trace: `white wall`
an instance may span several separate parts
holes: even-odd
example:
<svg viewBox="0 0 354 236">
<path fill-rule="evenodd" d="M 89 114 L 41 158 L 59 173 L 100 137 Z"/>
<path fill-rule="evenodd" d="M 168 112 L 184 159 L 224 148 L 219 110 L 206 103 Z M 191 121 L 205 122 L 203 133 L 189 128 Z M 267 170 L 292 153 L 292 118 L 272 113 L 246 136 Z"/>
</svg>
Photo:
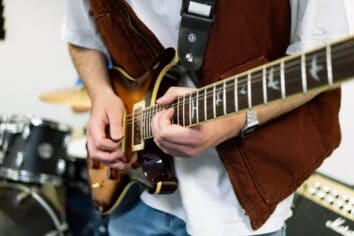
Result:
<svg viewBox="0 0 354 236">
<path fill-rule="evenodd" d="M 342 134 L 342 140 L 341 144 L 323 164 L 318 170 L 323 173 L 333 177 L 353 186 L 354 188 L 354 121 L 354 81 L 350 82 L 342 86 L 342 103 L 341 107 L 340 118 Z"/>
<path fill-rule="evenodd" d="M 84 125 L 87 119 L 87 114 L 75 114 L 71 112 L 70 108 L 41 102 L 38 98 L 39 94 L 59 88 L 69 87 L 73 86 L 77 76 L 73 68 L 67 52 L 66 44 L 60 39 L 61 23 L 64 12 L 64 0 L 3 0 L 5 8 L 5 17 L 6 37 L 4 41 L 0 41 L 0 115 L 23 114 L 31 113 L 36 116 L 49 119 L 71 125 L 75 127 L 80 127 Z"/>
<path fill-rule="evenodd" d="M 79 128 L 83 127 L 87 119 L 87 114 L 75 114 L 67 107 L 58 106 L 44 103 L 38 100 L 38 95 L 49 90 L 73 86 L 76 76 L 66 49 L 66 45 L 60 38 L 61 23 L 64 10 L 64 0 L 5 0 L 6 33 L 6 41 L 0 41 L 0 115 L 9 114 L 22 114 L 31 113 L 43 118 L 47 118 Z M 353 98 L 354 88 L 353 82 L 343 86 L 343 102 L 341 114 L 343 139 L 340 148 L 336 150 L 320 169 L 320 171 L 350 184 L 354 185 L 354 146 L 354 102 Z"/>
</svg>

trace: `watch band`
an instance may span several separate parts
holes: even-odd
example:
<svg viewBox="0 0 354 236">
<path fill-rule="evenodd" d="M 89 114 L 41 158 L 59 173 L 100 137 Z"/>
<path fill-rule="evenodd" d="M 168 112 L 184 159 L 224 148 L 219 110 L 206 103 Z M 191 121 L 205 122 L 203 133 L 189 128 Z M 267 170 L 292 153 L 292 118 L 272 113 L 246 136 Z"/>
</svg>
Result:
<svg viewBox="0 0 354 236">
<path fill-rule="evenodd" d="M 257 117 L 257 115 L 255 111 L 251 109 L 250 109 L 246 111 L 246 125 L 241 129 L 240 134 L 241 138 L 244 138 L 249 136 L 255 132 L 259 125 L 259 121 Z"/>
</svg>

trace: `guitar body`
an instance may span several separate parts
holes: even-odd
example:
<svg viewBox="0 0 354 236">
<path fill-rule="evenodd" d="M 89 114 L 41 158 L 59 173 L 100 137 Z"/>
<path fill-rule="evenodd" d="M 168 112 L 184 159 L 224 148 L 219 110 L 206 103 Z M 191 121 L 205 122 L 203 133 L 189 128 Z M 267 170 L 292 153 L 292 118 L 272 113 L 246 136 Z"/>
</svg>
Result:
<svg viewBox="0 0 354 236">
<path fill-rule="evenodd" d="M 120 171 L 110 168 L 103 164 L 88 158 L 88 171 L 92 197 L 95 206 L 102 214 L 108 214 L 114 209 L 123 210 L 131 205 L 139 196 L 142 190 L 146 189 L 151 193 L 170 193 L 176 190 L 177 186 L 177 180 L 174 174 L 172 161 L 172 157 L 165 154 L 156 146 L 152 140 L 144 141 L 143 145 L 138 146 L 134 145 L 134 136 L 140 134 L 134 128 L 131 116 L 124 116 L 123 121 L 124 135 L 121 146 L 128 161 L 128 168 L 124 171 Z M 157 96 L 161 95 L 169 85 L 165 84 L 164 77 L 167 71 L 178 62 L 174 49 L 169 48 L 162 53 L 152 68 L 139 78 L 133 78 L 120 69 L 110 71 L 112 85 L 115 91 L 124 102 L 127 114 L 134 114 L 135 105 L 143 102 L 149 106 L 154 104 Z"/>
</svg>

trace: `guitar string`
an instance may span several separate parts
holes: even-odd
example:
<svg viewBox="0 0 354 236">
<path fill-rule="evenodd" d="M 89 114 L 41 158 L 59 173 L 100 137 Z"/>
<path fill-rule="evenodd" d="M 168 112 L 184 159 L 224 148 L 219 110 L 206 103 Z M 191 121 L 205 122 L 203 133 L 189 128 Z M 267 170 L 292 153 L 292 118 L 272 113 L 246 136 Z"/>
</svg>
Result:
<svg viewBox="0 0 354 236">
<path fill-rule="evenodd" d="M 187 96 L 183 104 L 177 103 L 166 105 L 163 106 L 165 107 L 157 106 L 150 107 L 148 114 L 150 115 L 144 116 L 142 118 L 145 127 L 146 121 L 148 124 L 148 129 L 150 126 L 151 119 L 156 113 L 156 112 L 161 110 L 162 109 L 172 107 L 176 108 L 177 106 L 180 108 L 184 109 L 185 106 L 189 107 L 191 102 L 195 102 L 196 101 L 196 97 L 192 98 L 192 100 L 189 100 L 190 96 Z M 246 100 L 246 104 L 248 104 L 248 96 L 244 96 L 244 97 L 239 98 L 239 104 L 243 104 Z M 192 125 L 195 120 L 188 117 L 186 117 L 188 118 L 183 120 L 188 124 L 191 123 L 190 125 Z M 148 134 L 152 131 L 149 128 L 145 133 L 145 128 L 144 128 L 143 133 L 144 139 L 146 135 L 146 133 Z M 222 86 L 221 88 L 217 88 L 216 87 L 215 92 L 219 91 L 223 91 L 224 89 Z M 175 113 L 174 118 L 174 119 L 178 118 L 175 116 L 179 116 L 182 114 L 179 114 Z M 203 121 L 206 121 L 210 119 L 206 117 L 205 116 Z M 232 111 L 234 112 L 229 112 L 229 114 L 237 112 L 238 111 Z M 210 91 L 213 93 L 212 96 L 214 96 L 214 91 L 215 90 Z M 210 99 L 210 95 L 211 94 L 207 95 L 207 99 L 209 97 Z M 294 82 L 293 80 L 292 83 L 287 83 L 289 84 L 287 85 L 295 83 Z M 217 117 L 215 117 L 210 118 L 213 119 Z M 149 137 L 152 135 L 148 135 L 148 138 Z M 193 122 L 189 121 L 193 120 Z M 298 83 L 298 81 L 295 81 L 296 82 Z M 327 82 L 326 84 L 323 85 L 327 85 Z M 224 91 L 227 92 L 227 91 L 228 90 Z M 205 97 L 204 95 L 203 98 Z M 279 99 L 281 98 L 280 96 Z"/>
<path fill-rule="evenodd" d="M 291 74 L 291 72 L 297 71 L 297 70 L 301 64 L 302 63 L 300 63 L 293 59 L 293 62 L 296 62 L 291 64 L 286 64 L 287 67 L 286 71 L 287 75 Z M 218 85 L 224 83 L 226 83 L 233 80 L 234 78 L 238 76 L 233 76 L 222 81 L 224 82 L 216 82 L 213 86 L 209 86 L 208 88 L 212 88 Z M 247 75 L 242 75 L 241 77 L 247 77 L 243 80 L 238 81 L 238 87 L 246 86 L 248 82 Z M 252 84 L 256 84 L 256 82 L 259 82 L 263 80 L 263 75 L 259 77 L 257 73 L 257 76 L 252 78 L 251 82 Z M 149 110 L 158 109 L 159 105 L 153 105 L 143 110 Z M 273 73 L 276 74 L 280 72 L 280 70 L 279 66 L 275 67 L 272 67 L 276 69 L 274 69 Z M 212 96 L 214 95 L 214 91 L 215 90 L 211 89 L 211 91 L 207 92 L 207 97 Z M 318 63 L 321 62 L 326 59 L 326 55 L 318 58 Z M 184 96 L 187 96 L 187 100 L 189 100 L 189 94 L 192 94 L 196 92 L 192 92 L 185 95 Z M 263 72 L 263 68 L 258 71 L 254 71 L 257 72 Z M 298 78 L 295 78 L 296 82 L 298 82 Z M 289 83 L 285 83 L 288 85 L 292 84 L 291 82 Z M 193 99 L 198 98 L 198 99 L 201 97 L 196 97 Z M 256 79 L 254 78 L 260 78 L 260 80 Z M 135 115 L 140 115 L 137 113 L 135 113 Z M 300 59 L 298 56 L 296 59 Z M 297 65 L 294 68 L 293 65 Z M 292 68 L 295 69 L 295 70 L 290 69 Z M 202 96 L 203 96 L 204 99 L 204 93 Z M 131 116 L 132 115 L 128 116 L 130 118 Z M 333 55 L 332 58 L 334 58 Z M 290 80 L 286 81 L 289 82 L 289 81 Z M 227 86 L 226 89 L 228 89 Z M 183 96 L 179 96 L 182 97 L 184 97 Z"/>
<path fill-rule="evenodd" d="M 175 102 L 171 104 L 162 106 L 160 105 L 155 105 L 147 108 L 143 111 L 139 113 L 135 113 L 135 117 L 143 114 L 144 119 L 151 119 L 156 113 L 156 111 L 160 111 L 160 110 L 172 107 L 177 108 L 177 106 L 182 107 L 187 104 L 188 106 L 191 102 L 195 102 L 198 98 L 198 101 L 202 96 L 203 100 L 205 97 L 209 98 L 214 95 L 214 90 L 211 86 L 210 88 L 212 88 L 205 96 L 205 91 L 201 96 L 197 97 L 192 97 L 192 100 L 190 100 L 190 93 L 186 95 L 185 102 L 181 104 L 176 102 Z M 263 76 L 261 72 L 254 77 L 253 76 L 252 83 L 257 84 L 255 82 L 263 81 Z M 301 82 L 302 81 L 297 78 L 294 80 L 289 81 L 291 80 L 286 81 L 286 85 L 290 85 L 292 84 Z M 225 88 L 225 92 L 228 92 L 230 88 L 234 89 L 234 82 L 233 84 L 228 87 L 227 85 Z M 286 71 L 288 78 L 290 73 L 295 71 L 298 72 L 298 68 L 297 66 L 296 70 L 290 70 L 290 69 Z M 318 62 L 325 62 L 326 56 L 322 56 L 324 57 L 318 58 Z M 224 90 L 224 86 L 215 89 L 215 92 L 223 91 Z M 130 124 L 132 115 L 130 115 L 128 119 L 126 119 L 127 123 Z M 276 69 L 273 73 L 275 74 L 280 72 L 280 69 Z M 244 82 L 243 85 L 241 80 L 237 86 L 241 86 L 246 84 Z M 144 112 L 147 113 L 153 113 L 148 116 L 144 116 Z M 300 66 L 302 64 L 297 62 L 292 64 Z M 233 80 L 226 79 L 223 83 L 224 83 L 228 82 Z M 244 97 L 246 98 L 239 98 L 247 101 L 248 97 L 248 96 Z M 333 60 L 336 57 L 332 57 Z M 262 78 L 259 81 L 258 78 Z M 335 56 L 338 57 L 338 55 Z M 248 79 L 247 82 L 248 84 Z M 216 86 L 218 85 L 213 85 Z"/>
<path fill-rule="evenodd" d="M 151 119 L 156 113 L 156 111 L 160 111 L 161 109 L 169 107 L 173 107 L 176 108 L 177 106 L 180 108 L 184 109 L 186 105 L 188 107 L 189 107 L 191 103 L 196 101 L 196 99 L 192 97 L 192 99 L 191 101 L 189 95 L 182 104 L 178 103 L 173 103 L 172 105 L 168 106 L 168 105 L 163 107 L 159 106 L 159 107 L 150 108 L 148 115 L 144 117 L 143 115 L 144 126 L 146 121 L 148 122 L 148 125 L 151 121 Z M 244 104 L 248 103 L 248 96 L 245 96 L 238 99 L 240 100 L 239 104 L 245 103 Z M 192 125 L 196 119 L 187 117 L 188 118 L 183 120 L 186 121 L 187 124 L 192 123 L 189 125 Z M 215 90 L 216 92 L 220 91 L 224 91 L 223 90 L 222 86 L 221 88 L 216 88 Z M 175 116 L 179 116 L 182 114 L 178 113 L 180 114 L 175 113 L 174 119 L 178 118 Z M 205 121 L 209 119 L 208 117 L 203 117 L 202 121 Z M 145 137 L 146 135 L 145 133 L 151 132 L 149 129 L 147 132 L 144 131 L 144 135 Z M 229 113 L 233 113 L 238 111 L 234 111 L 233 112 L 229 112 Z M 216 117 L 212 117 L 211 119 L 215 118 Z M 214 95 L 214 90 L 213 92 L 213 97 Z M 206 96 L 209 97 L 209 95 Z M 227 99 L 226 103 L 228 101 Z M 246 103 L 243 102 L 247 101 L 246 102 Z"/>
<path fill-rule="evenodd" d="M 151 138 L 152 136 L 152 132 L 150 128 L 150 125 L 151 119 L 155 114 L 153 108 L 152 110 L 153 113 L 150 113 L 150 116 L 146 117 L 149 119 L 147 130 L 145 128 L 141 131 L 143 131 L 143 137 L 144 139 Z M 195 124 L 196 126 L 199 122 L 194 118 L 190 118 L 188 114 L 188 118 L 186 116 L 183 122 L 183 126 L 187 126 Z M 178 104 L 183 110 L 185 105 L 186 106 L 189 111 L 190 102 L 189 95 L 185 100 L 184 104 Z M 244 98 L 241 98 L 241 101 L 244 102 L 246 101 L 246 107 L 241 109 L 242 110 L 247 108 L 248 106 L 248 96 L 244 96 Z M 215 119 L 216 117 L 214 117 L 214 116 L 210 118 L 202 116 L 205 118 L 201 122 L 202 122 Z M 226 114 L 225 114 L 223 108 L 222 114 L 224 115 L 235 113 L 238 111 L 226 112 Z M 176 118 L 175 116 L 179 116 L 182 114 L 178 113 L 180 114 L 175 113 L 175 114 L 174 118 Z M 222 86 L 221 88 L 215 90 L 223 91 L 221 90 L 223 90 Z M 174 103 L 172 107 L 176 107 L 176 103 Z M 327 81 L 326 80 L 326 84 L 322 84 L 327 86 Z M 257 104 L 256 105 L 262 104 L 264 102 Z M 221 115 L 218 114 L 217 117 Z M 185 121 L 187 125 L 184 124 Z M 311 88 L 308 90 L 312 90 Z M 280 101 L 281 97 L 279 97 Z M 197 100 L 193 100 L 191 101 L 195 101 Z M 214 111 L 214 106 L 213 109 Z M 187 113 L 189 112 L 188 110 Z M 145 126 L 145 122 L 144 125 Z"/>
</svg>

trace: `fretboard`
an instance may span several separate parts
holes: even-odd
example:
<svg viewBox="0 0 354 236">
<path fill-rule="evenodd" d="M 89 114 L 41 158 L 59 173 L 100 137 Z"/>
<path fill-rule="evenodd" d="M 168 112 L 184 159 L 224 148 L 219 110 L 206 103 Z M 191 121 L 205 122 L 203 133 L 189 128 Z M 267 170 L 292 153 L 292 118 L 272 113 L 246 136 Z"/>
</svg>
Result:
<svg viewBox="0 0 354 236">
<path fill-rule="evenodd" d="M 186 127 L 192 127 L 208 121 L 246 110 L 253 107 L 269 103 L 278 100 L 287 98 L 297 94 L 309 92 L 318 89 L 329 89 L 353 78 L 354 76 L 354 37 L 321 47 L 314 50 L 296 55 L 288 56 L 245 72 L 214 83 L 191 92 L 177 98 L 175 102 L 167 106 L 155 105 L 147 108 L 142 111 L 142 135 L 143 139 L 148 139 L 152 137 L 152 133 L 150 127 L 152 118 L 157 112 L 170 107 L 175 108 L 173 123 Z"/>
</svg>

